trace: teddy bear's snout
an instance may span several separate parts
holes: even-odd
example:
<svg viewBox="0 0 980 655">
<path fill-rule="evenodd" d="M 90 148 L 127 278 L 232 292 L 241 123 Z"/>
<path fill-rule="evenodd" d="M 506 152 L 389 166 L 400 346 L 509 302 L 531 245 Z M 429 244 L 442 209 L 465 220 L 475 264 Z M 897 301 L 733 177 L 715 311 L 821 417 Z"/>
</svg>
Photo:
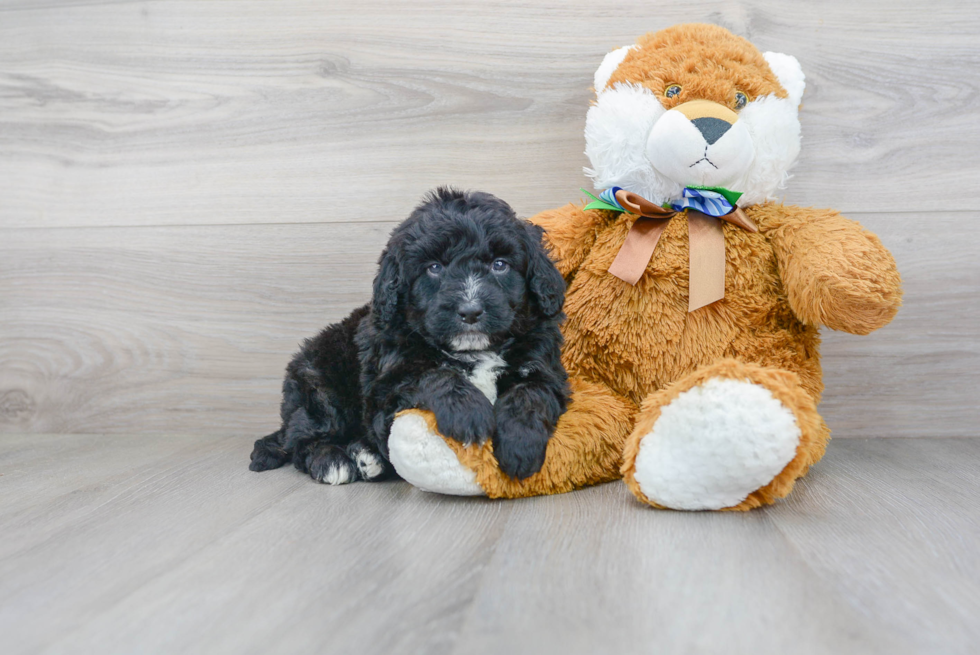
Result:
<svg viewBox="0 0 980 655">
<path fill-rule="evenodd" d="M 646 155 L 655 170 L 673 182 L 682 186 L 694 185 L 731 187 L 738 184 L 754 159 L 755 151 L 751 135 L 745 122 L 739 120 L 739 114 L 722 104 L 710 100 L 698 99 L 683 103 L 666 112 L 656 121 L 647 138 Z"/>
</svg>

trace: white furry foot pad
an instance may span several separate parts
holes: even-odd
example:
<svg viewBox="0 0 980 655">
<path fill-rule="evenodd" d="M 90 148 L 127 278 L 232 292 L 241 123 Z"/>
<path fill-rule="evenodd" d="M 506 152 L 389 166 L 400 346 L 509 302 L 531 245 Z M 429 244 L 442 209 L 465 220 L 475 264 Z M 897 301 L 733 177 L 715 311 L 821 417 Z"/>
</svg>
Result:
<svg viewBox="0 0 980 655">
<path fill-rule="evenodd" d="M 356 466 L 361 479 L 367 481 L 372 481 L 382 476 L 385 472 L 385 467 L 381 457 L 367 448 L 361 447 L 355 447 L 350 450 L 350 455 Z"/>
<path fill-rule="evenodd" d="M 315 481 L 331 485 L 337 485 L 346 484 L 357 480 L 357 469 L 354 463 L 342 448 L 331 445 L 323 445 L 312 449 L 306 459 L 306 467 L 309 474 Z"/>
<path fill-rule="evenodd" d="M 635 479 L 643 493 L 652 501 L 665 507 L 687 510 L 717 510 L 737 505 L 751 493 L 770 483 L 794 457 L 801 437 L 801 432 L 793 413 L 771 394 L 766 387 L 751 382 L 726 378 L 714 378 L 681 394 L 663 408 L 651 432 L 642 438 L 635 464 Z"/>
<path fill-rule="evenodd" d="M 456 455 L 439 434 L 432 431 L 423 416 L 411 413 L 396 417 L 390 431 L 388 444 L 390 461 L 399 475 L 411 484 L 426 491 L 450 495 L 473 496 L 486 494 L 477 482 L 475 473 L 461 464 Z"/>
</svg>

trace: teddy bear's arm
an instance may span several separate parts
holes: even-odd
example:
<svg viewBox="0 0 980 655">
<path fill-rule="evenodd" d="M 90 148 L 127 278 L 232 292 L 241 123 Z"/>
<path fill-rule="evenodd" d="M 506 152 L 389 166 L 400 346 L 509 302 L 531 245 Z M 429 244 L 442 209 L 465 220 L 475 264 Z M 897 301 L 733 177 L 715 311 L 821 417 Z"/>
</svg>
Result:
<svg viewBox="0 0 980 655">
<path fill-rule="evenodd" d="M 582 264 L 595 242 L 598 228 L 605 220 L 605 212 L 592 210 L 586 211 L 577 205 L 569 204 L 563 207 L 542 212 L 528 219 L 545 230 L 545 243 L 562 276 L 568 279 Z"/>
<path fill-rule="evenodd" d="M 896 314 L 901 304 L 901 280 L 893 257 L 874 234 L 834 211 L 776 205 L 762 215 L 761 228 L 768 236 L 773 247 L 790 306 L 799 319 L 809 324 L 822 324 L 834 329 L 862 335 L 886 325 Z"/>
</svg>

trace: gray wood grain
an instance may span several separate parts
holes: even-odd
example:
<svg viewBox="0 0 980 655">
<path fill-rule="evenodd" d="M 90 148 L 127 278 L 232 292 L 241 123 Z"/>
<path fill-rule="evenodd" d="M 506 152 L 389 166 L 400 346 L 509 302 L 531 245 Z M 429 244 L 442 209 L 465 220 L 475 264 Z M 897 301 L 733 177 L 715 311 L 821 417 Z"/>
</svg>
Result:
<svg viewBox="0 0 980 655">
<path fill-rule="evenodd" d="M 562 497 L 534 499 L 515 509 L 460 636 L 459 653 L 542 652 L 584 654 L 600 652 L 631 653 L 912 653 L 877 617 L 859 617 L 827 580 L 813 572 L 792 544 L 782 537 L 767 513 L 731 514 L 647 512 L 622 486 L 616 483 Z"/>
<path fill-rule="evenodd" d="M 713 21 L 741 33 L 763 48 L 797 55 L 809 79 L 803 114 L 805 147 L 797 173 L 785 195 L 788 202 L 837 207 L 853 212 L 919 209 L 972 210 L 980 164 L 972 154 L 980 108 L 974 69 L 980 53 L 980 7 L 976 3 L 876 2 L 781 3 L 770 0 L 645 3 L 431 1 L 422 3 L 285 1 L 279 2 L 40 2 L 21 0 L 0 4 L 0 226 L 133 225 L 344 221 L 402 216 L 423 191 L 441 182 L 483 188 L 510 200 L 521 212 L 531 213 L 569 201 L 583 183 L 583 129 L 593 71 L 607 51 L 632 42 L 639 33 L 686 21 Z"/>
<path fill-rule="evenodd" d="M 826 389 L 820 409 L 826 417 L 834 437 L 941 436 L 974 436 L 980 420 L 980 335 L 975 328 L 980 318 L 980 240 L 970 236 L 980 215 L 924 213 L 920 215 L 861 215 L 861 224 L 879 234 L 894 255 L 903 279 L 904 293 L 903 306 L 892 323 L 868 336 L 856 336 L 824 329 L 822 351 Z"/>
<path fill-rule="evenodd" d="M 12 230 L 3 247 L 9 256 L 0 259 L 0 296 L 8 311 L 0 312 L 0 423 L 6 431 L 117 432 L 128 423 L 132 432 L 187 430 L 223 434 L 251 434 L 276 428 L 282 371 L 300 341 L 368 300 L 373 269 L 392 224 L 229 226 L 138 229 Z"/>
<path fill-rule="evenodd" d="M 30 523 L 35 532 L 47 521 L 60 524 L 67 513 L 89 505 L 89 492 L 102 490 L 110 483 L 114 484 L 126 480 L 131 468 L 152 464 L 184 449 L 196 447 L 198 438 L 187 434 L 172 435 L 165 439 L 154 439 L 144 444 L 115 435 L 91 435 L 79 440 L 73 435 L 48 435 L 44 436 L 5 434 L 0 452 L 0 493 L 3 501 L 0 505 L 0 529 L 6 533 L 0 545 L 0 552 L 6 553 L 21 546 L 12 535 L 12 525 L 17 521 Z"/>
<path fill-rule="evenodd" d="M 803 158 L 785 197 L 792 203 L 840 206 L 881 234 L 898 259 L 907 287 L 907 304 L 894 324 L 866 339 L 828 333 L 824 350 L 828 391 L 822 408 L 838 436 L 973 436 L 980 411 L 976 289 L 980 288 L 980 241 L 972 237 L 977 160 L 971 156 L 978 114 L 972 63 L 980 53 L 978 7 L 901 2 L 880 11 L 875 6 L 838 2 L 788 8 L 773 2 L 660 2 L 655 18 L 639 5 L 426 3 L 422 4 L 283 2 L 9 2 L 0 3 L 0 431 L 161 432 L 199 429 L 214 434 L 252 434 L 273 426 L 279 373 L 297 342 L 367 299 L 369 277 L 386 233 L 434 183 L 453 182 L 497 192 L 526 214 L 579 198 L 583 119 L 592 69 L 603 53 L 647 30 L 684 20 L 708 20 L 728 26 L 766 48 L 796 53 L 808 72 Z"/>
<path fill-rule="evenodd" d="M 212 434 L 258 436 L 277 427 L 281 372 L 300 341 L 368 300 L 376 260 L 394 223 L 347 224 L 125 228 L 20 229 L 7 231 L 0 263 L 0 431 L 147 433 L 200 431 Z M 823 350 L 827 388 L 822 408 L 835 436 L 973 436 L 980 421 L 980 337 L 974 328 L 980 318 L 976 289 L 980 288 L 980 247 L 964 236 L 980 218 L 976 212 L 929 217 L 929 230 L 918 216 L 862 215 L 863 224 L 879 233 L 897 258 L 906 286 L 905 305 L 892 325 L 865 338 L 828 332 Z"/>
<path fill-rule="evenodd" d="M 114 463 L 61 486 L 31 508 L 31 516 L 0 514 L 0 632 L 4 653 L 363 653 L 761 653 L 972 653 L 980 636 L 980 557 L 977 553 L 980 439 L 861 439 L 831 442 L 827 456 L 786 502 L 747 514 L 683 513 L 651 510 L 637 502 L 620 482 L 554 497 L 509 501 L 451 498 L 427 494 L 400 482 L 324 487 L 290 469 L 257 474 L 246 471 L 247 439 L 184 435 L 52 436 L 0 436 L 0 506 L 35 489 L 37 481 L 70 475 L 74 464 L 104 456 Z M 68 449 L 71 456 L 59 459 L 51 454 Z"/>
<path fill-rule="evenodd" d="M 974 652 L 980 639 L 980 562 L 977 546 L 980 541 L 980 522 L 972 509 L 980 498 L 977 462 L 980 458 L 980 440 L 871 440 L 833 442 L 828 460 L 803 481 L 801 489 L 771 511 L 773 522 L 814 570 L 852 603 L 860 617 L 874 617 L 916 652 Z"/>
<path fill-rule="evenodd" d="M 375 652 L 445 651 L 439 644 L 452 641 L 459 613 L 466 605 L 480 579 L 480 561 L 487 559 L 511 506 L 484 500 L 462 503 L 450 498 L 423 494 L 402 482 L 329 488 L 289 468 L 262 476 L 247 470 L 248 440 L 198 437 L 196 446 L 149 465 L 134 460 L 119 477 L 109 473 L 98 488 L 82 487 L 46 502 L 46 511 L 0 523 L 6 538 L 0 557 L 0 627 L 6 652 L 189 652 L 297 652 L 300 646 L 335 649 L 340 644 L 370 643 Z M 106 454 L 117 444 L 104 438 L 75 437 L 95 454 Z M 40 436 L 32 440 L 42 474 L 49 468 L 41 459 L 51 439 Z M 123 435 L 113 441 L 135 443 L 174 442 L 172 435 L 146 441 Z M 0 490 L 16 489 L 28 480 L 3 480 Z M 378 613 L 386 619 L 372 629 L 362 620 Z M 81 495 L 84 505 L 65 508 Z M 8 547 L 8 537 L 20 547 Z"/>
</svg>

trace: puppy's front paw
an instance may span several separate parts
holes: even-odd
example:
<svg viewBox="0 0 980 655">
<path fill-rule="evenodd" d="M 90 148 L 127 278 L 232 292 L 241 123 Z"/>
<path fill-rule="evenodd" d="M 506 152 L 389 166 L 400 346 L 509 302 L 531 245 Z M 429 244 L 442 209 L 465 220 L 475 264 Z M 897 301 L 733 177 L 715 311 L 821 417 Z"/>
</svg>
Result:
<svg viewBox="0 0 980 655">
<path fill-rule="evenodd" d="M 480 395 L 475 402 L 443 406 L 433 409 L 440 433 L 450 437 L 466 445 L 483 443 L 493 435 L 495 427 L 495 421 L 493 408 L 484 396 Z"/>
<path fill-rule="evenodd" d="M 493 442 L 494 454 L 502 471 L 511 477 L 518 479 L 525 479 L 538 472 L 544 463 L 548 442 L 550 435 L 545 426 L 540 422 L 528 423 L 511 416 L 501 415 L 497 417 L 497 429 Z"/>
<path fill-rule="evenodd" d="M 348 448 L 348 454 L 355 464 L 362 480 L 371 481 L 382 479 L 388 476 L 390 472 L 390 466 L 381 455 L 362 441 L 357 441 Z"/>
<path fill-rule="evenodd" d="M 356 465 L 342 448 L 332 445 L 321 445 L 312 449 L 307 456 L 305 464 L 308 472 L 315 481 L 333 485 L 340 485 L 358 480 L 358 470 Z"/>
</svg>

